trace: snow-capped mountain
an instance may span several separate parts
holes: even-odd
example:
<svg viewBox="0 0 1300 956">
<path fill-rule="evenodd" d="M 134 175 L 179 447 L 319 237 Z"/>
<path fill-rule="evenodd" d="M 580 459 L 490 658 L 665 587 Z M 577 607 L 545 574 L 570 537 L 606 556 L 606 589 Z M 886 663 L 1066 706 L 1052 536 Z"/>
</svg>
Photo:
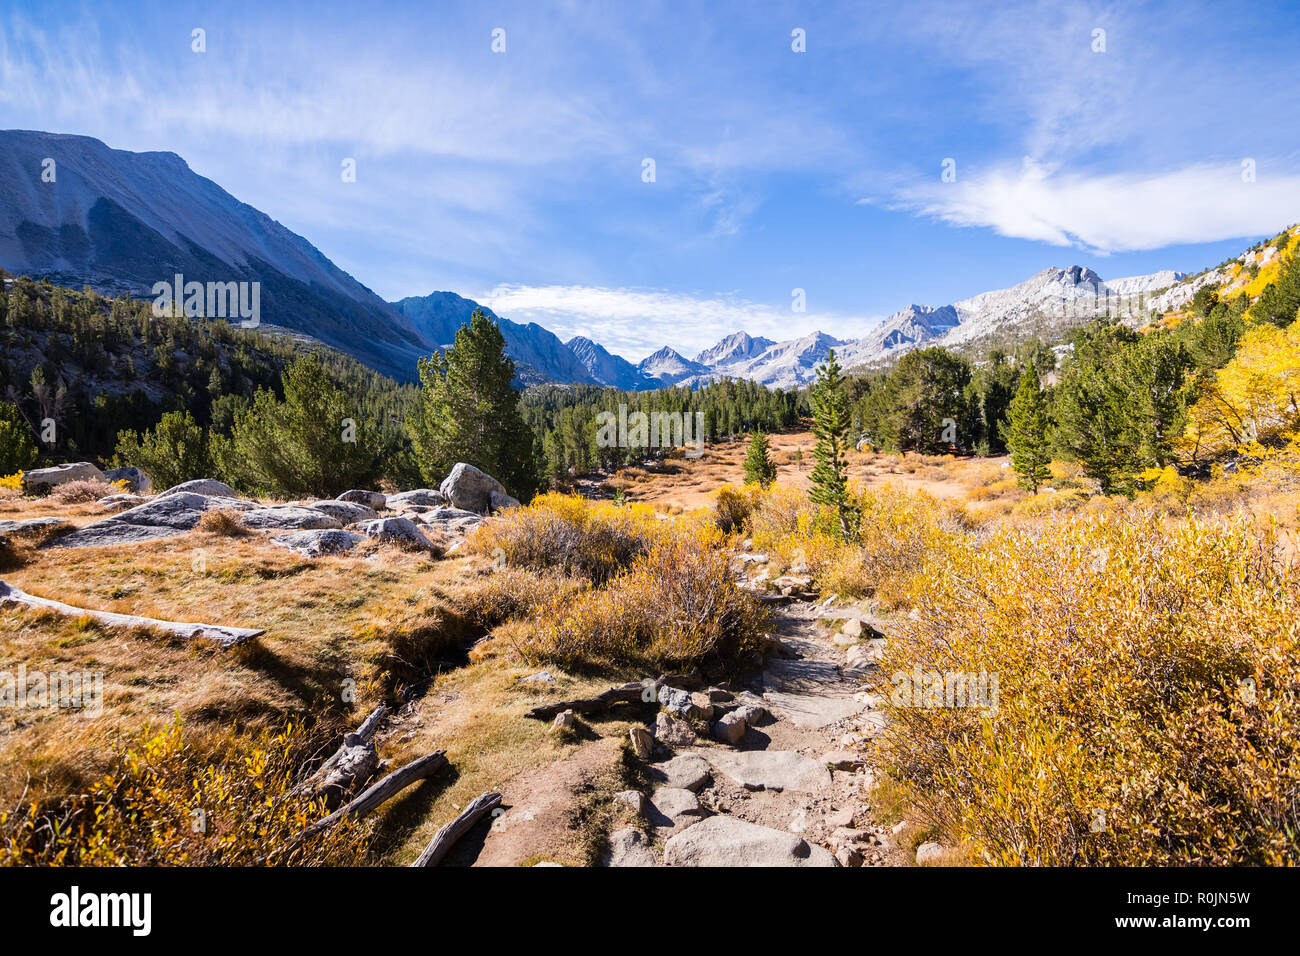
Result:
<svg viewBox="0 0 1300 956">
<path fill-rule="evenodd" d="M 596 382 L 626 390 L 638 390 L 657 387 L 657 383 L 624 358 L 612 354 L 599 344 L 584 336 L 578 336 L 569 340 L 566 344 Z"/>
<path fill-rule="evenodd" d="M 714 346 L 699 353 L 694 360 L 698 364 L 718 368 L 753 358 L 777 343 L 764 337 L 752 337 L 744 331 L 739 331 L 725 337 Z"/>
<path fill-rule="evenodd" d="M 645 377 L 657 383 L 657 387 L 666 387 L 679 384 L 696 385 L 702 378 L 709 378 L 714 371 L 708 366 L 687 359 L 670 347 L 665 346 L 640 362 L 637 368 Z"/>
<path fill-rule="evenodd" d="M 186 282 L 260 282 L 260 321 L 304 333 L 351 354 L 375 368 L 406 380 L 414 377 L 415 359 L 425 349 L 417 332 L 373 292 L 336 266 L 308 241 L 196 173 L 176 153 L 117 151 L 90 137 L 32 131 L 0 130 L 0 266 L 12 273 L 44 277 L 71 287 L 89 285 L 106 292 L 151 297 L 154 284 L 181 274 Z"/>
</svg>

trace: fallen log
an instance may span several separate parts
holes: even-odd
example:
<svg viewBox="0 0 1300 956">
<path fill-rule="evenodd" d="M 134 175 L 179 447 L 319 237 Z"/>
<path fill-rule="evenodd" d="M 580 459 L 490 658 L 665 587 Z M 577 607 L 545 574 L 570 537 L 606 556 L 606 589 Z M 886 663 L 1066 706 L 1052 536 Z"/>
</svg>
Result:
<svg viewBox="0 0 1300 956">
<path fill-rule="evenodd" d="M 564 701 L 537 706 L 527 711 L 525 716 L 536 719 L 549 720 L 565 710 L 570 710 L 579 714 L 588 714 L 607 709 L 616 704 L 655 701 L 663 680 L 652 682 L 633 682 L 611 688 L 593 697 Z"/>
<path fill-rule="evenodd" d="M 351 801 L 329 815 L 308 826 L 290 841 L 284 849 L 288 849 L 329 829 L 348 817 L 356 819 L 367 815 L 409 785 L 432 776 L 448 765 L 444 751 L 439 750 L 411 762 L 387 775 L 372 785 Z"/>
<path fill-rule="evenodd" d="M 439 865 L 457 841 L 476 825 L 481 818 L 500 805 L 502 801 L 502 794 L 495 792 L 487 792 L 478 797 L 452 821 L 440 828 L 421 854 L 410 866 L 415 867 L 433 867 Z"/>
<path fill-rule="evenodd" d="M 329 806 L 335 805 L 346 794 L 369 781 L 380 768 L 380 759 L 372 738 L 389 710 L 382 703 L 372 711 L 355 732 L 346 734 L 338 750 L 322 764 L 313 775 L 297 789 L 301 791 L 324 796 Z"/>
<path fill-rule="evenodd" d="M 28 594 L 20 589 L 0 580 L 0 606 L 15 604 L 75 617 L 88 617 L 100 623 L 115 627 L 146 628 L 176 635 L 190 639 L 202 638 L 216 642 L 225 650 L 255 639 L 265 633 L 265 629 L 251 629 L 192 623 L 173 622 L 131 615 L 81 608 Z"/>
</svg>

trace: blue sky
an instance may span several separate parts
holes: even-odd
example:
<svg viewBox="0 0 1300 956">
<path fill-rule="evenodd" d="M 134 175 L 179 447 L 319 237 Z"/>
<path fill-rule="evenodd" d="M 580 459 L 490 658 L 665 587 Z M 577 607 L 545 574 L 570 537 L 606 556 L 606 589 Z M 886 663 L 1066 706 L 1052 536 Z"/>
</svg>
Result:
<svg viewBox="0 0 1300 956">
<path fill-rule="evenodd" d="M 0 126 L 92 135 L 119 149 L 175 151 L 196 171 L 284 223 L 386 299 L 450 289 L 490 304 L 508 318 L 540 321 L 563 336 L 586 334 L 634 361 L 666 342 L 689 355 L 739 327 L 780 340 L 818 328 L 852 338 L 911 301 L 939 305 L 1022 280 L 1047 266 L 1086 265 L 1107 277 L 1208 267 L 1300 219 L 1300 13 L 1293 3 L 1209 4 L 524 3 L 90 4 L 18 0 L 0 11 Z M 192 29 L 205 29 L 207 53 L 191 52 Z M 356 159 L 357 182 L 341 181 L 343 159 Z M 807 312 L 790 309 L 795 288 L 806 290 Z M 805 31 L 806 53 L 791 50 L 794 29 Z M 496 28 L 505 30 L 505 52 L 490 48 Z M 944 159 L 955 161 L 955 182 L 942 181 Z M 655 160 L 655 182 L 643 182 L 644 159 Z M 1254 161 L 1255 180 L 1243 181 L 1244 160 Z"/>
</svg>

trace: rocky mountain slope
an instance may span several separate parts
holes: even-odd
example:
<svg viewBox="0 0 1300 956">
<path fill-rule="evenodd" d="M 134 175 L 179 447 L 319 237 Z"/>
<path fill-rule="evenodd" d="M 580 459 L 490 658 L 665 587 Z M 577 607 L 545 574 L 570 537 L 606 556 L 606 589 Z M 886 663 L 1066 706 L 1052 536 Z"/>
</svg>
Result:
<svg viewBox="0 0 1300 956">
<path fill-rule="evenodd" d="M 12 273 L 50 278 L 59 284 L 152 298 L 152 285 L 183 274 L 186 282 L 260 282 L 260 320 L 304 333 L 351 354 L 376 369 L 403 379 L 413 378 L 416 356 L 426 348 L 417 331 L 380 298 L 330 261 L 308 241 L 191 170 L 180 156 L 164 152 L 137 153 L 112 149 L 94 138 L 29 131 L 0 131 L 0 266 Z"/>
</svg>

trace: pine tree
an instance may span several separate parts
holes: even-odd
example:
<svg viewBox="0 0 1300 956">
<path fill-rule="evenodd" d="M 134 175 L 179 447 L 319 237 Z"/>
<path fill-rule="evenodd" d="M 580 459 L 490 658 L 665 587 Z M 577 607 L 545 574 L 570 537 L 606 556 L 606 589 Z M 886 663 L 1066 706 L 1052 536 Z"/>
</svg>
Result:
<svg viewBox="0 0 1300 956">
<path fill-rule="evenodd" d="M 114 462 L 139 468 L 149 475 L 155 488 L 164 489 L 188 480 L 210 476 L 212 466 L 205 434 L 188 410 L 165 413 L 155 427 L 142 433 L 126 430 L 119 433 Z"/>
<path fill-rule="evenodd" d="M 1008 409 L 1009 423 L 1007 443 L 1011 451 L 1012 466 L 1020 477 L 1020 484 L 1032 494 L 1037 493 L 1038 487 L 1050 477 L 1050 452 L 1048 442 L 1048 419 L 1046 398 L 1041 386 L 1035 364 L 1031 359 L 1022 372 L 1016 394 Z"/>
<path fill-rule="evenodd" d="M 533 437 L 519 413 L 518 394 L 512 386 L 515 371 L 514 362 L 504 354 L 505 340 L 497 326 L 478 308 L 467 325 L 461 327 L 448 351 L 419 361 L 419 375 L 422 387 L 418 406 L 408 422 L 421 472 L 425 480 L 436 487 L 457 462 L 466 462 L 499 479 L 511 494 L 527 502 L 538 488 L 540 473 Z"/>
<path fill-rule="evenodd" d="M 295 361 L 282 375 L 284 401 L 279 403 L 271 390 L 259 390 L 251 404 L 237 412 L 229 441 L 214 439 L 213 445 L 223 476 L 237 485 L 256 492 L 289 497 L 309 495 L 334 496 L 348 489 L 369 486 L 378 478 L 379 443 L 373 423 L 362 415 L 355 399 L 334 385 L 322 363 L 313 355 Z"/>
<path fill-rule="evenodd" d="M 0 477 L 6 477 L 34 466 L 38 456 L 38 450 L 32 438 L 31 432 L 19 411 L 14 405 L 0 402 Z"/>
<path fill-rule="evenodd" d="M 746 484 L 757 484 L 765 489 L 776 479 L 777 469 L 770 456 L 769 445 L 767 435 L 759 428 L 753 432 L 744 465 L 745 480 Z"/>
<path fill-rule="evenodd" d="M 850 416 L 842 371 L 834 352 L 830 349 L 826 362 L 817 368 L 817 378 L 810 395 L 814 418 L 812 428 L 816 440 L 814 455 L 816 462 L 810 477 L 812 485 L 809 495 L 811 502 L 835 508 L 842 534 L 846 539 L 852 535 L 855 515 L 848 495 L 845 453 L 849 445 Z"/>
</svg>

